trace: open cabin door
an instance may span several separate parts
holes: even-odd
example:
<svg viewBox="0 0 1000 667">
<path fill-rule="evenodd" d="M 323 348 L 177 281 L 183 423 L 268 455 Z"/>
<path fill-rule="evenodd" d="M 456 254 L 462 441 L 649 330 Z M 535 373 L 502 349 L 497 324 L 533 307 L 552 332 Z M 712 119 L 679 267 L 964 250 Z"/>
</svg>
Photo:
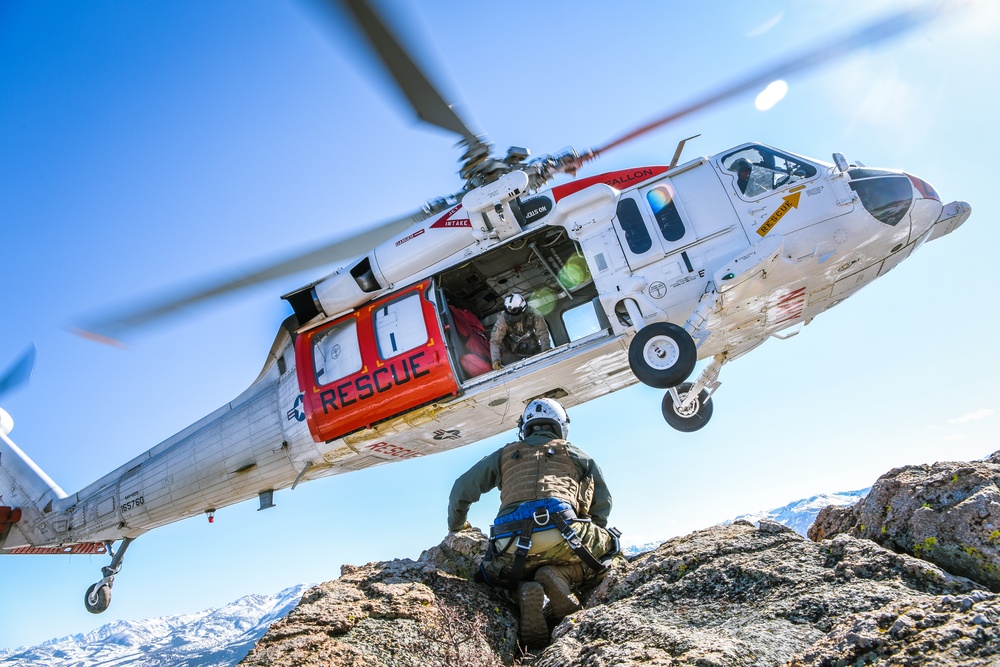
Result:
<svg viewBox="0 0 1000 667">
<path fill-rule="evenodd" d="M 300 334 L 296 340 L 296 364 L 300 388 L 304 395 L 308 428 L 317 442 L 327 442 L 459 391 L 455 373 L 451 367 L 429 281 L 425 281 L 359 308 L 349 314 Z"/>
</svg>

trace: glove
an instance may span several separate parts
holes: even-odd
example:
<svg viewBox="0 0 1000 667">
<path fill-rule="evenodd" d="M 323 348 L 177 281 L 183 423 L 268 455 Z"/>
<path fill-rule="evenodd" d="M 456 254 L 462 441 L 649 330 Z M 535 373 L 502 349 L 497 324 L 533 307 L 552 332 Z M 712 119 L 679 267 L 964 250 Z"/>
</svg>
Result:
<svg viewBox="0 0 1000 667">
<path fill-rule="evenodd" d="M 493 361 L 492 366 L 494 370 L 499 370 L 503 367 L 501 361 L 497 360 L 498 361 Z"/>
</svg>

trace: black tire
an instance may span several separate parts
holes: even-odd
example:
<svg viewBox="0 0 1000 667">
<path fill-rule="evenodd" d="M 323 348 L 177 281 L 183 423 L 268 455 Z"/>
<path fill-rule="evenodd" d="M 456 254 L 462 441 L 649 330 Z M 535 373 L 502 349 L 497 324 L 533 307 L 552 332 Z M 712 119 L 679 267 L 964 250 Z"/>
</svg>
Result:
<svg viewBox="0 0 1000 667">
<path fill-rule="evenodd" d="M 694 432 L 704 427 L 710 421 L 713 411 L 713 403 L 706 390 L 702 390 L 695 401 L 683 414 L 678 412 L 674 405 L 672 397 L 669 392 L 665 395 L 661 407 L 662 414 L 667 423 L 676 430 L 683 432 Z M 690 383 L 684 383 L 676 387 L 679 396 L 683 402 L 693 385 Z"/>
<path fill-rule="evenodd" d="M 658 322 L 643 327 L 633 338 L 629 347 L 628 357 L 631 370 L 640 382 L 655 388 L 665 389 L 676 386 L 688 378 L 693 371 L 697 361 L 697 350 L 693 339 L 681 326 L 668 322 Z"/>
<path fill-rule="evenodd" d="M 99 614 L 105 611 L 109 607 L 111 600 L 111 590 L 109 586 L 103 583 L 95 583 L 88 588 L 84 600 L 87 611 L 93 614 Z"/>
</svg>

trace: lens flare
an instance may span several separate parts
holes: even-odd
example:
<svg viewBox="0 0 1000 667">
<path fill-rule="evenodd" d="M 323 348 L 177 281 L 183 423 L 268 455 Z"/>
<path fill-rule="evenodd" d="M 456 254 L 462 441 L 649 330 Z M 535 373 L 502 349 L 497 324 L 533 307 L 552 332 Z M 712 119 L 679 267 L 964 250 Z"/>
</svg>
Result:
<svg viewBox="0 0 1000 667">
<path fill-rule="evenodd" d="M 659 211 L 667 204 L 669 200 L 667 192 L 661 188 L 657 188 L 647 193 L 647 199 L 654 213 Z"/>
<path fill-rule="evenodd" d="M 668 184 L 664 184 L 648 192 L 646 195 L 647 200 L 655 215 L 673 201 L 673 188 Z"/>
<path fill-rule="evenodd" d="M 555 307 L 559 295 L 553 290 L 547 287 L 543 287 L 533 292 L 528 301 L 530 306 L 539 313 L 544 316 L 550 314 Z"/>
<path fill-rule="evenodd" d="M 589 281 L 591 277 L 590 271 L 584 258 L 580 254 L 575 254 L 568 259 L 558 273 L 559 282 L 566 288 L 571 290 Z"/>
<path fill-rule="evenodd" d="M 763 111 L 769 110 L 777 104 L 786 94 L 788 90 L 788 84 L 782 80 L 778 80 L 769 84 L 757 97 L 755 101 L 755 105 L 758 110 Z"/>
</svg>

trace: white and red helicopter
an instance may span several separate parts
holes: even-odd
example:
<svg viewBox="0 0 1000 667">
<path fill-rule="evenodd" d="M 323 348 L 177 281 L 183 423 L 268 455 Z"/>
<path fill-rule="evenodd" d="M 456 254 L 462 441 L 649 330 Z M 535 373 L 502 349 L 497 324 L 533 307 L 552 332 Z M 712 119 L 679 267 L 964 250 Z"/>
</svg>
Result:
<svg viewBox="0 0 1000 667">
<path fill-rule="evenodd" d="M 553 175 L 573 174 L 604 151 L 688 113 L 906 29 L 928 18 L 923 11 L 906 12 L 776 66 L 597 149 L 531 158 L 527 150 L 513 147 L 501 158 L 443 98 L 366 3 L 356 0 L 347 6 L 422 119 L 459 135 L 464 145 L 462 190 L 386 227 L 374 249 L 368 235 L 316 251 L 323 256 L 358 254 L 339 270 L 284 296 L 294 312 L 282 324 L 258 379 L 235 400 L 72 495 L 64 492 L 10 440 L 11 419 L 0 410 L 0 552 L 7 554 L 109 553 L 112 560 L 84 597 L 89 612 L 105 611 L 126 549 L 136 537 L 160 526 L 259 496 L 261 509 L 272 506 L 273 492 L 326 476 L 453 449 L 513 428 L 524 403 L 538 396 L 556 397 L 568 408 L 640 382 L 665 390 L 662 411 L 667 423 L 683 432 L 706 426 L 723 367 L 773 337 L 787 337 L 898 264 L 920 246 L 955 230 L 972 212 L 965 202 L 944 203 L 931 185 L 904 171 L 866 167 L 835 153 L 827 162 L 758 143 L 746 143 L 712 155 L 681 162 L 682 141 L 669 163 L 616 170 L 547 186 Z M 547 320 L 554 348 L 495 371 L 483 353 L 484 337 L 511 292 L 525 294 Z M 173 309 L 173 302 L 94 328 L 105 336 Z M 267 277 L 299 269 L 301 261 L 268 269 Z M 224 285 L 186 300 L 196 300 L 234 287 Z M 11 377 L 24 377 L 27 360 L 17 366 Z M 699 375 L 692 375 L 699 358 L 709 361 Z"/>
</svg>

